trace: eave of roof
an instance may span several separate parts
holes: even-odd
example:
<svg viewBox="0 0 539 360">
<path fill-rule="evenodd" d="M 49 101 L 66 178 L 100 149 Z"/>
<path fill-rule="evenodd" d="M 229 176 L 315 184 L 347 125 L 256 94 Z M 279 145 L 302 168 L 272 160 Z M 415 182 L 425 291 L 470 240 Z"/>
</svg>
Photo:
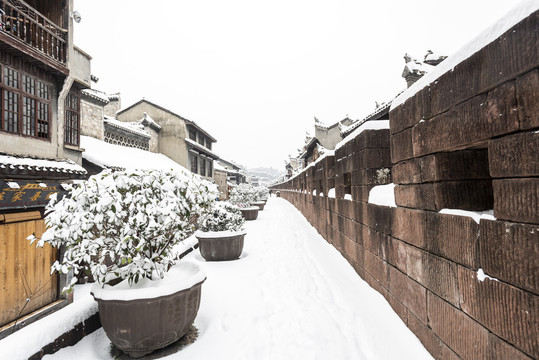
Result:
<svg viewBox="0 0 539 360">
<path fill-rule="evenodd" d="M 219 156 L 207 148 L 188 138 L 184 138 L 185 142 L 192 147 L 197 151 L 201 152 L 209 157 L 210 157 L 215 160 L 219 159 Z"/>
<path fill-rule="evenodd" d="M 5 155 L 0 155 L 0 176 L 4 178 L 21 178 L 64 179 L 77 179 L 84 178 L 87 174 L 86 170 L 72 161 L 67 159 L 63 160 L 34 158 L 30 157 Z"/>
</svg>

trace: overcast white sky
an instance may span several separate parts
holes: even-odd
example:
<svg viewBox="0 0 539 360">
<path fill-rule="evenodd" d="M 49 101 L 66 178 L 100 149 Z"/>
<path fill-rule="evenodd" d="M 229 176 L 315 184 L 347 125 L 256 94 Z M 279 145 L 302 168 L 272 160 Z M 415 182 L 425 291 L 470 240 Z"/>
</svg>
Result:
<svg viewBox="0 0 539 360">
<path fill-rule="evenodd" d="M 374 110 L 375 103 L 389 100 L 407 86 L 401 76 L 404 65 L 403 54 L 408 53 L 422 58 L 428 49 L 449 56 L 521 1 L 517 0 L 369 0 L 274 0 L 268 1 L 246 0 L 75 0 L 75 7 L 82 15 L 82 22 L 75 25 L 75 44 L 92 56 L 92 74 L 101 79 L 92 87 L 109 93 L 121 92 L 123 108 L 144 97 L 197 123 L 217 139 L 214 149 L 220 156 L 251 167 L 269 165 L 284 171 L 284 161 L 303 145 L 306 130 L 313 134 L 314 116 L 324 123 L 333 124 L 348 115 L 352 119 L 362 118 Z"/>
</svg>

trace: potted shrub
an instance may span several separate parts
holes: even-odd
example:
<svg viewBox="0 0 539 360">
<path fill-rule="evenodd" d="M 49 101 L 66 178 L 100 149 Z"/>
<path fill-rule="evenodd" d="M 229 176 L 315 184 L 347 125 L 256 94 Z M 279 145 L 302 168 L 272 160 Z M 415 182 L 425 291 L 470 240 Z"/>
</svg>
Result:
<svg viewBox="0 0 539 360">
<path fill-rule="evenodd" d="M 244 228 L 245 220 L 239 208 L 227 202 L 216 202 L 212 210 L 199 221 L 200 225 L 195 235 L 199 241 L 199 249 L 203 258 L 208 261 L 225 261 L 238 259 L 242 252 L 244 244 L 244 238 L 246 233 Z"/>
<path fill-rule="evenodd" d="M 245 220 L 255 220 L 258 216 L 259 206 L 253 206 L 253 204 L 256 200 L 256 191 L 251 185 L 247 184 L 239 184 L 230 191 L 230 203 L 237 206 L 240 210 L 244 216 Z"/>
<path fill-rule="evenodd" d="M 65 249 L 64 257 L 53 265 L 52 270 L 63 273 L 74 272 L 75 278 L 64 290 L 68 291 L 82 272 L 91 273 L 96 281 L 91 292 L 99 305 L 100 317 L 104 330 L 113 344 L 132 357 L 140 357 L 174 342 L 184 335 L 194 320 L 200 304 L 201 286 L 207 276 L 196 264 L 183 261 L 177 264 L 173 247 L 194 231 L 198 218 L 203 215 L 214 201 L 217 191 L 214 185 L 188 173 L 151 171 L 105 171 L 91 178 L 83 184 L 69 188 L 70 195 L 59 200 L 53 198 L 46 208 L 46 224 L 48 228 L 37 244 L 42 246 L 46 242 L 56 247 Z"/>
<path fill-rule="evenodd" d="M 252 204 L 258 206 L 261 211 L 264 210 L 265 205 L 267 201 L 268 188 L 264 187 L 265 186 L 260 186 L 254 189 L 255 193 L 256 199 Z"/>
<path fill-rule="evenodd" d="M 263 186 L 259 186 L 257 189 L 257 197 L 259 201 L 264 201 L 266 204 L 269 196 L 269 190 L 267 187 Z"/>
</svg>

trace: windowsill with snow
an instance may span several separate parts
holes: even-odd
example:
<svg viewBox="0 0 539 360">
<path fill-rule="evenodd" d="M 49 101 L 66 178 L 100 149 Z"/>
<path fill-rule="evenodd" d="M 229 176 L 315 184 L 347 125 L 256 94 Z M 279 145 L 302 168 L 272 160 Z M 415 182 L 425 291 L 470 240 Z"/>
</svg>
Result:
<svg viewBox="0 0 539 360">
<path fill-rule="evenodd" d="M 369 193 L 368 203 L 379 205 L 383 206 L 396 207 L 394 192 L 395 184 L 391 183 L 392 184 L 380 185 L 376 186 L 371 189 Z"/>
</svg>

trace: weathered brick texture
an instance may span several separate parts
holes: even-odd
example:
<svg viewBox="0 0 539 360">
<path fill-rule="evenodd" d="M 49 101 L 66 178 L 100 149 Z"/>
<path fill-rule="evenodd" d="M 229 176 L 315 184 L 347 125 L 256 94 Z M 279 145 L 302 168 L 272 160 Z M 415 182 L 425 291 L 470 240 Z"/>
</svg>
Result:
<svg viewBox="0 0 539 360">
<path fill-rule="evenodd" d="M 485 273 L 518 287 L 528 290 L 539 296 L 539 276 L 536 275 L 539 268 L 539 225 L 533 225 L 514 223 L 499 221 L 481 220 L 481 234 L 479 239 L 480 249 L 480 263 Z"/>
<path fill-rule="evenodd" d="M 493 180 L 494 200 L 494 214 L 495 218 L 519 222 L 533 223 L 535 224 L 539 223 L 539 178 L 525 178 L 521 179 L 513 179 Z"/>
<path fill-rule="evenodd" d="M 426 289 L 416 282 L 395 268 L 390 266 L 389 269 L 389 291 L 414 314 L 425 323 L 427 322 L 427 312 Z"/>
<path fill-rule="evenodd" d="M 507 136 L 489 141 L 488 153 L 490 169 L 490 173 L 494 178 L 511 177 L 526 177 L 539 176 L 539 132 L 535 131 L 529 131 Z"/>
<path fill-rule="evenodd" d="M 450 152 L 438 153 L 418 158 L 407 160 L 394 165 L 393 170 L 393 178 L 395 183 L 402 184 L 412 184 L 432 182 L 480 179 L 490 179 L 488 153 L 486 149 L 478 149 L 476 150 L 466 150 Z"/>
<path fill-rule="evenodd" d="M 488 279 L 479 282 L 476 272 L 460 266 L 458 272 L 458 279 L 461 291 L 460 304 L 464 312 L 468 314 L 501 338 L 511 343 L 524 352 L 535 358 L 539 357 L 539 322 L 539 297 L 499 281 Z"/>
<path fill-rule="evenodd" d="M 517 99 L 519 107 L 518 107 L 521 129 L 525 130 L 539 127 L 539 103 L 537 100 L 539 97 L 539 70 L 535 70 L 516 79 L 517 89 Z"/>
<path fill-rule="evenodd" d="M 488 350 L 488 330 L 480 324 L 458 309 L 432 293 L 428 292 L 428 314 L 429 324 L 431 328 L 443 342 L 449 346 L 457 355 L 464 359 L 483 359 L 487 358 Z"/>
</svg>

